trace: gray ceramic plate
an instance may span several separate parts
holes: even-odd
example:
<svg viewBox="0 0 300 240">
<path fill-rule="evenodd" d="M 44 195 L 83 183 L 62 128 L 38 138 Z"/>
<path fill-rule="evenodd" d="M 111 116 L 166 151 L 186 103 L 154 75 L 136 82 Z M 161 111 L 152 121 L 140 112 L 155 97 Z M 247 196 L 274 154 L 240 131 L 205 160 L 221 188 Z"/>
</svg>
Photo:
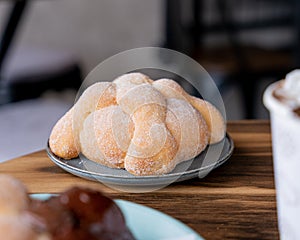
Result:
<svg viewBox="0 0 300 240">
<path fill-rule="evenodd" d="M 114 169 L 106 167 L 90 160 L 81 155 L 80 157 L 69 160 L 65 160 L 54 155 L 51 151 L 48 144 L 46 151 L 47 150 L 48 155 L 53 162 L 66 171 L 80 177 L 91 180 L 100 181 L 105 184 L 120 186 L 144 187 L 168 185 L 173 182 L 178 182 L 198 177 L 201 178 L 205 177 L 210 171 L 218 167 L 227 161 L 230 157 L 233 151 L 234 147 L 233 141 L 227 133 L 225 139 L 219 143 L 213 145 L 209 145 L 203 152 L 193 159 L 180 164 L 170 173 L 158 176 L 135 176 L 122 169 Z"/>
</svg>

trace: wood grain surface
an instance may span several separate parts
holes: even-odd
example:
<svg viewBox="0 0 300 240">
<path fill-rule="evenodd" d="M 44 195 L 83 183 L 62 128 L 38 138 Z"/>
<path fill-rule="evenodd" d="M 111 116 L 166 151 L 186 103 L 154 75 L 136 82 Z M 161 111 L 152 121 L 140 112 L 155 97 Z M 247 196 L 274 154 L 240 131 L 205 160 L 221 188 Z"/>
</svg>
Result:
<svg viewBox="0 0 300 240">
<path fill-rule="evenodd" d="M 195 179 L 171 185 L 158 191 L 146 193 L 129 193 L 116 191 L 101 184 L 76 177 L 64 171 L 54 164 L 47 156 L 45 151 L 41 151 L 0 164 L 0 173 L 11 174 L 24 182 L 31 193 L 58 193 L 73 185 L 79 185 L 99 189 L 112 197 L 131 201 L 154 208 L 180 220 L 195 230 L 206 239 L 279 239 L 277 224 L 276 202 L 273 172 L 270 126 L 269 121 L 256 121 L 238 121 L 228 123 L 228 132 L 234 141 L 235 149 L 231 158 L 219 168 L 213 171 L 203 179 Z"/>
</svg>

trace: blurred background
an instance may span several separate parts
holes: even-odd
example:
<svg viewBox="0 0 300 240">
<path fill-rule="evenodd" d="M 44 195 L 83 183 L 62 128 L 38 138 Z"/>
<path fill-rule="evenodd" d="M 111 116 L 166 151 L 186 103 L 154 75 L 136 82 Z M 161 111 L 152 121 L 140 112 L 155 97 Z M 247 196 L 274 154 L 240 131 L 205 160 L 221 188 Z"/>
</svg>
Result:
<svg viewBox="0 0 300 240">
<path fill-rule="evenodd" d="M 263 90 L 269 83 L 283 78 L 287 72 L 299 67 L 300 57 L 300 1 L 294 0 L 124 0 L 29 0 L 25 1 L 3 0 L 0 5 L 0 162 L 28 153 L 45 148 L 46 143 L 53 125 L 74 103 L 76 92 L 84 78 L 92 69 L 105 59 L 122 51 L 139 47 L 153 46 L 170 48 L 185 53 L 200 63 L 211 75 L 219 88 L 224 101 L 228 120 L 263 118 L 267 119 L 268 115 L 261 102 Z"/>
</svg>

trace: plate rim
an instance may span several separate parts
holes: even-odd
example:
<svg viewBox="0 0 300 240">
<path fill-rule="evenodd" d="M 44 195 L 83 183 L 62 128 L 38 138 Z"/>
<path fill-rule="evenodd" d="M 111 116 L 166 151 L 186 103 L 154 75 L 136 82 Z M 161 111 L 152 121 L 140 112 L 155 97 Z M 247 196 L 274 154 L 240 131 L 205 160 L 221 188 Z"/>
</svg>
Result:
<svg viewBox="0 0 300 240">
<path fill-rule="evenodd" d="M 111 174 L 103 174 L 98 172 L 94 172 L 86 170 L 87 169 L 78 168 L 67 163 L 70 161 L 78 161 L 77 158 L 69 159 L 70 160 L 63 159 L 55 155 L 51 150 L 49 146 L 49 140 L 48 138 L 46 150 L 49 159 L 64 170 L 74 175 L 92 180 L 97 180 L 93 178 L 102 178 L 102 180 L 106 180 L 111 181 L 118 180 L 129 181 L 144 180 L 146 181 L 162 179 L 164 180 L 178 178 L 173 182 L 177 182 L 184 181 L 195 177 L 189 177 L 188 176 L 204 171 L 208 169 L 214 170 L 223 164 L 232 156 L 234 148 L 234 144 L 233 140 L 227 132 L 226 133 L 224 139 L 228 141 L 229 145 L 229 148 L 225 155 L 215 163 L 204 167 L 192 169 L 187 171 L 163 174 L 163 175 L 136 176 L 135 175 L 129 176 L 118 176 Z M 90 161 L 96 164 L 100 164 L 88 159 Z M 187 177 L 189 178 L 181 180 L 183 177 Z M 117 171 L 122 169 L 111 169 Z M 153 185 L 152 181 L 149 185 Z M 141 185 L 145 185 L 145 183 L 141 183 Z M 124 185 L 130 185 L 129 183 Z"/>
</svg>

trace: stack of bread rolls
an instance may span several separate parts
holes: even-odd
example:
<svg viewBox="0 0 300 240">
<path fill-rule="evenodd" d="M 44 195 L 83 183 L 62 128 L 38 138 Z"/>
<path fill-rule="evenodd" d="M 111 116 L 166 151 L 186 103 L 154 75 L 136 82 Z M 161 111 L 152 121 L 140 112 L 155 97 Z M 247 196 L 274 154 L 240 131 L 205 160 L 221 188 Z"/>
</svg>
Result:
<svg viewBox="0 0 300 240">
<path fill-rule="evenodd" d="M 84 91 L 77 102 L 57 123 L 52 130 L 49 141 L 49 145 L 52 152 L 59 157 L 65 159 L 77 158 L 80 153 L 84 154 L 88 159 L 112 168 L 124 168 L 133 175 L 159 175 L 171 172 L 177 164 L 193 158 L 203 151 L 207 145 L 217 143 L 223 139 L 226 131 L 224 119 L 221 114 L 213 105 L 208 102 L 190 95 L 177 83 L 170 79 L 161 79 L 154 81 L 144 74 L 138 73 L 131 73 L 120 76 L 112 82 L 99 82 L 92 85 Z"/>
</svg>

